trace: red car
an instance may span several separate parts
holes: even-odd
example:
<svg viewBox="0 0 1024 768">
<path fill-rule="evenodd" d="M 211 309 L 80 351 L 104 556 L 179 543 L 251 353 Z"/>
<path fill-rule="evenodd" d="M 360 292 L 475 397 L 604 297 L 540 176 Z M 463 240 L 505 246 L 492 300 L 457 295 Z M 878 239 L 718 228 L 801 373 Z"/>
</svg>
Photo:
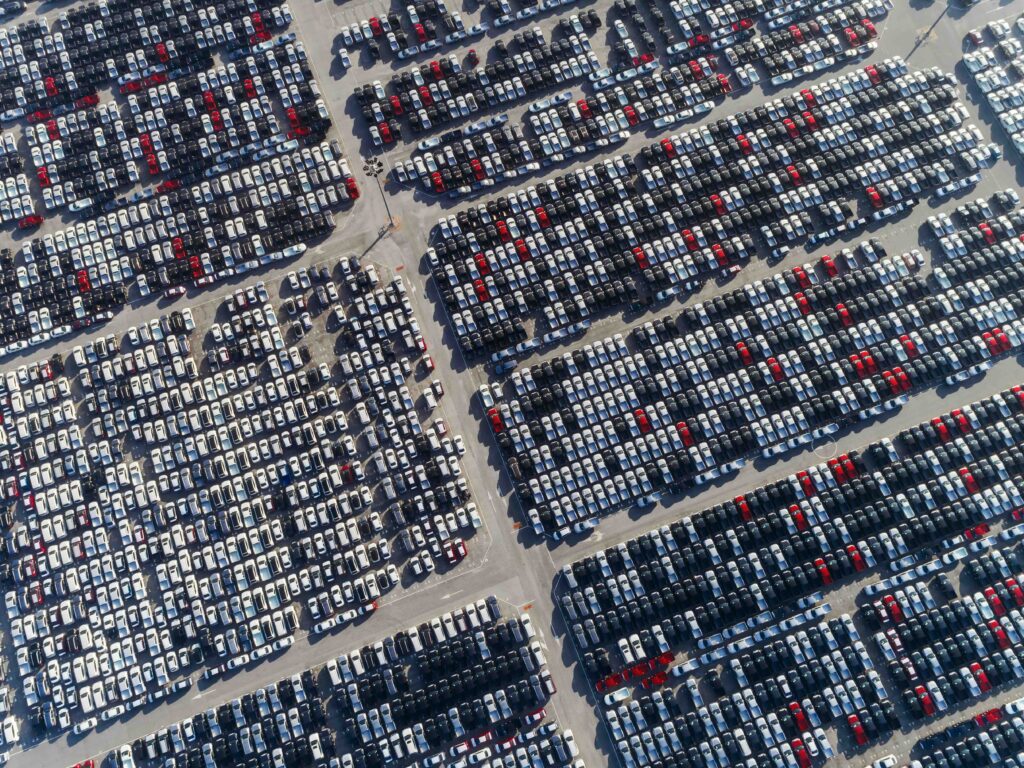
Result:
<svg viewBox="0 0 1024 768">
<path fill-rule="evenodd" d="M 1000 649 L 1005 649 L 1009 647 L 1011 643 L 1005 631 L 998 621 L 993 619 L 987 625 L 998 645 Z"/>
<path fill-rule="evenodd" d="M 867 566 L 861 554 L 855 545 L 851 545 L 846 546 L 846 551 L 854 567 L 855 571 L 861 572 L 867 568 Z"/>
<path fill-rule="evenodd" d="M 424 25 L 421 23 L 416 23 L 414 26 L 414 30 L 417 37 L 418 42 L 421 44 L 427 42 L 428 38 Z"/>
<path fill-rule="evenodd" d="M 979 231 L 981 232 L 987 244 L 992 244 L 997 240 L 996 236 L 988 222 L 981 222 L 978 226 Z"/>
<path fill-rule="evenodd" d="M 586 99 L 581 99 L 577 101 L 577 106 L 584 119 L 588 119 L 592 117 L 592 112 Z M 661 146 L 665 146 L 666 142 L 671 143 L 668 139 L 664 139 Z M 674 147 L 673 148 L 673 154 L 669 155 L 670 158 L 675 156 Z"/>
<path fill-rule="evenodd" d="M 833 580 L 831 573 L 823 558 L 817 558 L 814 562 L 815 569 L 817 569 L 823 585 L 828 585 L 832 584 Z"/>
<path fill-rule="evenodd" d="M 752 518 L 752 514 L 748 504 L 744 496 L 736 496 L 733 501 L 741 513 L 741 517 L 744 521 L 748 521 Z"/>
<path fill-rule="evenodd" d="M 643 435 L 651 431 L 652 427 L 646 414 L 643 409 L 638 408 L 634 412 L 634 416 L 638 427 Z"/>
<path fill-rule="evenodd" d="M 646 253 L 642 247 L 638 246 L 633 248 L 633 254 L 639 268 L 642 269 L 646 269 L 650 266 L 648 258 Z"/>
<path fill-rule="evenodd" d="M 812 308 L 806 296 L 803 292 L 798 292 L 794 294 L 794 299 L 797 304 L 799 309 L 803 315 L 807 315 L 812 312 Z"/>
<path fill-rule="evenodd" d="M 977 493 L 980 491 L 980 487 L 972 474 L 968 468 L 964 467 L 959 470 L 959 475 L 969 493 Z"/>
<path fill-rule="evenodd" d="M 550 227 L 552 223 L 545 208 L 543 206 L 539 206 L 534 209 L 534 212 L 542 228 Z"/>
<path fill-rule="evenodd" d="M 798 505 L 793 504 L 788 508 L 792 519 L 797 530 L 800 531 L 806 530 L 808 526 L 805 515 Z"/>
<path fill-rule="evenodd" d="M 724 215 L 727 211 L 726 207 L 720 195 L 716 194 L 712 194 L 709 199 L 716 211 L 717 215 Z"/>
<path fill-rule="evenodd" d="M 793 24 L 794 25 L 790 25 L 788 29 L 794 41 L 798 44 L 802 44 L 805 40 L 805 38 L 802 32 L 797 25 Z"/>
<path fill-rule="evenodd" d="M 899 341 L 903 346 L 905 351 L 909 358 L 915 358 L 919 353 L 915 344 L 908 335 L 904 334 L 899 337 Z"/>
<path fill-rule="evenodd" d="M 989 532 L 990 529 L 987 523 L 980 523 L 965 530 L 964 534 L 967 539 L 971 540 L 982 537 Z"/>
<path fill-rule="evenodd" d="M 812 284 L 810 279 L 805 270 L 802 266 L 796 266 L 792 271 L 801 289 L 808 289 Z"/>
<path fill-rule="evenodd" d="M 844 327 L 848 327 L 853 323 L 852 317 L 849 312 L 844 303 L 838 303 L 835 308 L 840 321 Z"/>
<path fill-rule="evenodd" d="M 499 220 L 494 223 L 502 242 L 509 242 L 511 235 L 505 221 L 503 220 Z"/>
<path fill-rule="evenodd" d="M 956 423 L 957 427 L 961 434 L 969 434 L 973 429 L 972 425 L 961 409 L 955 409 L 949 413 L 950 415 Z"/>
<path fill-rule="evenodd" d="M 355 177 L 347 177 L 345 180 L 346 190 L 350 199 L 354 200 L 359 198 L 361 194 L 357 183 Z"/>
<path fill-rule="evenodd" d="M 482 252 L 479 252 L 474 255 L 474 259 L 478 270 L 481 275 L 486 275 L 490 273 L 491 269 L 486 258 Z"/>
<path fill-rule="evenodd" d="M 676 157 L 676 150 L 671 140 L 667 138 L 661 140 L 660 144 L 664 151 L 667 158 L 672 159 Z"/>
<path fill-rule="evenodd" d="M 874 186 L 868 186 L 865 191 L 866 194 L 872 207 L 876 209 L 880 209 L 884 207 L 884 202 Z"/>
<path fill-rule="evenodd" d="M 692 446 L 696 443 L 689 428 L 685 422 L 681 421 L 677 423 L 676 427 L 680 437 L 686 447 Z"/>
<path fill-rule="evenodd" d="M 1024 607 L 1024 591 L 1017 582 L 1016 579 L 1011 577 L 1004 580 L 1004 585 L 1018 607 Z"/>
<path fill-rule="evenodd" d="M 386 122 L 382 122 L 378 124 L 378 130 L 382 140 L 386 144 L 390 144 L 394 142 L 394 138 L 391 132 L 390 128 Z"/>
<path fill-rule="evenodd" d="M 810 730 L 810 724 L 799 703 L 797 702 L 791 702 L 788 706 L 789 712 L 793 717 L 796 728 L 799 732 L 804 732 Z"/>
<path fill-rule="evenodd" d="M 855 31 L 850 27 L 846 27 L 843 31 L 848 43 L 851 47 L 855 47 L 859 45 L 859 39 Z"/>
<path fill-rule="evenodd" d="M 983 590 L 983 594 L 986 598 L 996 616 L 1004 616 L 1006 613 L 1006 609 L 1001 599 L 996 593 L 993 587 L 988 587 Z"/>
<path fill-rule="evenodd" d="M 40 225 L 45 220 L 40 214 L 31 214 L 22 218 L 17 225 L 18 229 L 25 230 L 34 228 Z"/>
<path fill-rule="evenodd" d="M 893 368 L 893 373 L 897 379 L 900 387 L 902 391 L 906 392 L 912 390 L 912 383 L 910 377 L 900 365 Z"/>
<path fill-rule="evenodd" d="M 838 273 L 838 269 L 833 259 L 830 255 L 827 254 L 821 257 L 820 261 L 826 273 L 830 277 L 835 277 Z"/>
<path fill-rule="evenodd" d="M 811 759 L 806 748 L 801 740 L 802 739 L 795 739 L 790 743 L 798 763 L 799 768 L 811 768 Z"/>
<path fill-rule="evenodd" d="M 634 108 L 630 105 L 626 105 L 623 109 L 623 113 L 624 113 L 630 126 L 635 126 L 639 121 Z"/>
<path fill-rule="evenodd" d="M 865 350 L 859 353 L 859 357 L 864 364 L 869 374 L 874 374 L 878 372 L 878 366 L 874 358 L 869 352 Z"/>
<path fill-rule="evenodd" d="M 790 138 L 797 138 L 799 134 L 799 130 L 793 120 L 789 118 L 785 118 L 783 121 L 784 128 L 785 127 Z"/>
<path fill-rule="evenodd" d="M 947 442 L 952 439 L 952 436 L 945 424 L 944 424 L 940 418 L 936 417 L 931 420 L 931 424 L 935 430 L 941 442 Z"/>
<path fill-rule="evenodd" d="M 806 497 L 810 497 L 816 494 L 816 488 L 813 481 L 808 472 L 802 470 L 796 473 L 797 478 L 801 484 L 802 491 Z"/>
<path fill-rule="evenodd" d="M 848 454 L 841 454 L 838 458 L 842 464 L 848 478 L 853 479 L 859 476 L 859 471 L 858 469 Z"/>
<path fill-rule="evenodd" d="M 969 665 L 969 669 L 983 692 L 987 692 L 991 690 L 992 686 L 987 676 L 987 675 L 978 662 L 975 662 Z"/>
<path fill-rule="evenodd" d="M 753 362 L 753 358 L 746 344 L 742 341 L 736 343 L 736 349 L 740 356 L 743 365 L 749 365 Z"/>
<path fill-rule="evenodd" d="M 873 85 L 878 85 L 881 81 L 881 77 L 874 65 L 869 65 L 865 67 L 865 71 Z"/>
<path fill-rule="evenodd" d="M 711 250 L 719 267 L 725 268 L 729 266 L 729 258 L 723 247 L 718 243 L 716 243 L 711 246 Z"/>
<path fill-rule="evenodd" d="M 748 155 L 753 152 L 753 148 L 749 140 L 743 133 L 735 137 L 742 153 Z"/>
<path fill-rule="evenodd" d="M 802 182 L 801 176 L 798 171 L 794 165 L 790 165 L 785 168 L 794 186 L 800 186 Z"/>
<path fill-rule="evenodd" d="M 934 715 L 936 711 L 934 703 L 930 694 L 924 686 L 918 686 L 913 690 L 922 708 L 922 710 L 925 716 L 930 716 Z"/>
<path fill-rule="evenodd" d="M 854 354 L 848 358 L 853 367 L 858 378 L 861 379 L 869 375 L 867 368 L 865 364 L 859 355 Z"/>
<path fill-rule="evenodd" d="M 905 613 L 899 603 L 893 595 L 885 595 L 882 599 L 882 603 L 886 608 L 891 619 L 897 623 L 902 622 L 905 618 Z"/>
<path fill-rule="evenodd" d="M 651 689 L 663 685 L 668 679 L 668 673 L 663 671 L 655 674 L 641 681 L 641 687 L 645 689 Z"/>
<path fill-rule="evenodd" d="M 440 171 L 435 171 L 431 173 L 431 180 L 435 192 L 439 193 L 444 192 L 445 186 Z"/>
<path fill-rule="evenodd" d="M 468 550 L 465 541 L 461 538 L 457 538 L 452 541 L 447 543 L 445 547 L 445 553 L 447 561 L 451 565 L 455 565 L 467 556 Z"/>
<path fill-rule="evenodd" d="M 994 708 L 975 716 L 974 721 L 979 728 L 983 728 L 989 725 L 1002 721 L 1002 711 L 998 708 Z"/>
<path fill-rule="evenodd" d="M 816 98 L 812 91 L 808 89 L 803 89 L 800 93 L 808 107 L 812 107 L 816 106 Z"/>
<path fill-rule="evenodd" d="M 864 746 L 868 740 L 866 732 L 857 715 L 849 715 L 847 721 L 849 726 L 853 732 L 856 742 L 858 746 Z"/>
<path fill-rule="evenodd" d="M 478 299 L 481 303 L 488 301 L 490 298 L 489 291 L 486 285 L 482 279 L 476 279 L 473 283 L 475 292 Z"/>
<path fill-rule="evenodd" d="M 492 408 L 487 411 L 487 417 L 489 418 L 492 428 L 495 433 L 500 433 L 504 431 L 504 425 L 500 415 L 498 412 L 497 408 Z"/>
<path fill-rule="evenodd" d="M 785 378 L 785 373 L 775 357 L 771 357 L 767 359 L 766 363 L 775 382 L 779 382 Z"/>
</svg>

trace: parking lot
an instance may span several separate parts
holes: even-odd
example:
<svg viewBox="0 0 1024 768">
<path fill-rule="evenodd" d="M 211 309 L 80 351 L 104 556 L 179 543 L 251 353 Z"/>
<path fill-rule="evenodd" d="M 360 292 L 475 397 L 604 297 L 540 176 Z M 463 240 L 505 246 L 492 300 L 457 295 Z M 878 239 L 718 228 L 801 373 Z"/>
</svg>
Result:
<svg viewBox="0 0 1024 768">
<path fill-rule="evenodd" d="M 1003 459 L 1015 456 L 1014 426 L 1020 402 L 1012 389 L 928 420 L 893 437 L 796 473 L 563 568 L 561 605 L 625 765 L 636 764 L 669 751 L 698 761 L 710 751 L 718 761 L 805 763 L 839 749 L 851 760 L 877 739 L 887 743 L 892 732 L 949 710 L 961 710 L 1022 675 L 1014 644 L 1017 591 L 1020 493 Z M 836 588 L 853 580 L 854 615 L 831 604 Z M 899 574 L 865 585 L 864 576 L 884 565 Z M 946 572 L 959 573 L 959 589 Z M 941 739 L 917 748 L 926 753 Z M 799 674 L 784 672 L 799 664 Z"/>
<path fill-rule="evenodd" d="M 872 442 L 1018 383 L 1017 210 L 1014 150 L 961 61 L 965 32 L 979 29 L 980 48 L 998 43 L 984 23 L 1022 10 L 985 0 L 974 10 L 839 3 L 572 4 L 379 7 L 358 3 L 208 9 L 173 23 L 112 6 L 70 7 L 9 41 L 12 109 L 2 152 L 9 227 L 29 216 L 6 258 L 9 370 L 26 365 L 5 421 L 11 452 L 9 563 L 14 620 L 5 640 L 10 685 L 3 732 L 13 763 L 75 764 L 90 756 L 118 763 L 121 744 L 136 744 L 136 763 L 204 765 L 203 745 L 219 749 L 205 710 L 240 738 L 212 755 L 248 764 L 343 762 L 449 764 L 626 763 L 708 762 L 821 763 L 829 746 L 854 765 L 891 753 L 941 766 L 938 741 L 910 750 L 920 736 L 952 726 L 944 742 L 1012 765 L 1015 709 L 972 718 L 1014 698 L 1013 543 L 1011 509 L 991 512 L 1014 468 L 983 425 L 936 447 L 895 439 L 906 473 L 886 481 L 937 499 L 927 518 L 872 517 L 866 496 L 770 529 L 786 562 L 710 540 L 721 558 L 691 575 L 714 578 L 699 638 L 660 622 L 665 650 L 644 604 L 601 637 L 612 675 L 648 663 L 616 710 L 627 750 L 593 709 L 605 709 L 572 626 L 549 593 L 560 566 L 827 460 L 808 499 L 845 493 L 894 466 L 863 450 Z M 512 615 L 528 604 L 557 694 L 540 721 L 511 706 L 517 748 L 468 727 L 465 748 L 441 730 L 426 743 L 381 720 L 349 726 L 325 664 L 344 650 L 395 638 L 381 669 L 405 669 L 419 696 L 428 676 L 398 648 L 402 631 L 493 593 Z M 736 667 L 753 639 L 781 655 L 805 643 L 799 724 L 774 668 Z M 907 571 L 957 551 L 968 531 L 977 550 L 946 568 L 956 599 L 919 577 L 868 594 L 891 560 Z M 914 627 L 962 604 L 969 617 L 921 642 Z M 644 597 L 618 581 L 598 598 L 603 611 Z M 383 160 L 387 210 L 362 162 L 369 154 Z M 82 583 L 97 607 L 79 616 L 71 582 Z M 762 712 L 744 719 L 747 688 Z M 114 57 L 93 70 L 78 55 Z M 494 686 L 528 698 L 522 681 Z M 890 613 L 871 625 L 874 600 Z M 1007 610 L 996 617 L 990 587 Z"/>
<path fill-rule="evenodd" d="M 167 759 L 180 759 L 196 765 L 229 760 L 257 766 L 257 759 L 276 765 L 322 763 L 331 758 L 341 765 L 439 765 L 455 758 L 483 766 L 517 765 L 536 759 L 553 766 L 583 765 L 571 730 L 563 730 L 547 710 L 557 690 L 546 667 L 546 645 L 528 613 L 512 612 L 492 595 L 334 658 L 326 663 L 251 692 L 119 747 L 114 753 L 117 762 L 160 765 Z"/>
</svg>

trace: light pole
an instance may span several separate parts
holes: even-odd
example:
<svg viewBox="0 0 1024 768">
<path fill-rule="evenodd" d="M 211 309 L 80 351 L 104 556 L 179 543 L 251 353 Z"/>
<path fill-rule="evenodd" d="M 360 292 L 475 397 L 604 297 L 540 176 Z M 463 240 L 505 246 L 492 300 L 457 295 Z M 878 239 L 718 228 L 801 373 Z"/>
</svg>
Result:
<svg viewBox="0 0 1024 768">
<path fill-rule="evenodd" d="M 369 176 L 375 179 L 387 212 L 389 220 L 389 229 L 393 229 L 395 225 L 385 193 L 381 184 L 380 177 L 384 171 L 384 167 L 382 162 L 378 157 L 374 156 L 367 159 L 363 167 L 364 172 Z"/>
</svg>

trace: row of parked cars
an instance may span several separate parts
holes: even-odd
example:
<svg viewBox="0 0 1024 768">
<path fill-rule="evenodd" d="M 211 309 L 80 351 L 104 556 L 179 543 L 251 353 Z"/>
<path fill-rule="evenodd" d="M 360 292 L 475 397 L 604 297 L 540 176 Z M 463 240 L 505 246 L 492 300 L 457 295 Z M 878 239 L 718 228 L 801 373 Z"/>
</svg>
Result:
<svg viewBox="0 0 1024 768">
<path fill-rule="evenodd" d="M 128 300 L 128 290 L 136 286 L 142 297 L 209 285 L 217 280 L 302 253 L 308 243 L 326 236 L 334 227 L 333 213 L 360 193 L 337 143 L 323 140 L 330 120 L 301 43 L 288 34 L 239 51 L 219 66 L 149 74 L 142 80 L 125 81 L 128 105 L 119 107 L 96 100 L 30 116 L 28 130 L 32 161 L 48 207 L 68 206 L 83 219 L 63 229 L 24 242 L 12 265 L 16 278 L 0 292 L 5 319 L 0 331 L 0 347 L 8 354 L 110 319 Z M 128 197 L 116 197 L 115 192 L 145 175 L 158 183 Z M 16 196 L 24 171 L 7 162 L 5 189 Z M 279 103 L 287 116 L 288 126 L 278 121 Z"/>
<path fill-rule="evenodd" d="M 867 55 L 877 47 L 875 39 L 879 33 L 874 24 L 886 10 L 884 6 L 853 3 L 822 14 L 738 43 L 725 49 L 726 58 L 734 67 L 741 68 L 758 64 L 764 68 L 771 84 L 778 86 L 836 65 L 840 61 Z"/>
<path fill-rule="evenodd" d="M 514 373 L 503 388 L 482 391 L 483 407 L 524 511 L 537 532 L 561 536 L 591 528 L 596 517 L 622 507 L 651 504 L 661 496 L 711 481 L 756 456 L 769 457 L 835 431 L 841 426 L 900 406 L 913 390 L 964 379 L 1018 345 L 1020 273 L 1012 256 L 1022 247 L 1013 230 L 1000 230 L 975 258 L 951 262 L 926 279 L 915 273 L 923 261 L 919 253 L 887 256 L 877 240 L 796 268 L 634 329 L 631 344 L 619 334 Z"/>
<path fill-rule="evenodd" d="M 130 330 L 124 340 L 111 335 L 73 349 L 74 379 L 60 357 L 5 376 L 3 450 L 13 471 L 3 489 L 13 509 L 5 596 L 22 695 L 39 727 L 81 732 L 176 691 L 200 668 L 210 678 L 287 649 L 300 625 L 318 633 L 343 628 L 372 610 L 385 593 L 437 569 L 450 570 L 469 554 L 466 541 L 481 524 L 458 463 L 465 446 L 432 412 L 444 390 L 428 381 L 415 399 L 416 379 L 431 366 L 401 278 L 383 284 L 376 268 L 345 259 L 333 269 L 299 270 L 288 277 L 290 296 L 280 305 L 263 282 L 236 291 L 204 341 L 196 338 L 192 312 L 177 312 Z M 287 341 L 287 317 L 298 315 L 301 302 L 332 327 L 329 364 L 314 350 Z"/>
<path fill-rule="evenodd" d="M 997 687 L 1015 684 L 1024 678 L 1024 667 L 1020 660 L 1019 607 L 1024 604 L 1024 596 L 1017 582 L 1017 573 L 1002 575 L 1011 568 L 997 550 L 971 563 L 996 570 L 996 579 L 975 593 L 953 598 L 947 605 L 938 605 L 925 585 L 921 590 L 913 584 L 883 595 L 869 607 L 883 626 L 874 637 L 880 651 L 889 665 L 893 679 L 902 686 L 901 699 L 906 710 L 916 719 L 934 717 L 960 705 L 972 703 Z"/>
<path fill-rule="evenodd" d="M 321 665 L 244 695 L 123 746 L 112 753 L 115 763 L 166 768 L 216 768 L 224 765 L 335 768 L 372 768 L 388 765 L 422 768 L 477 765 L 487 768 L 523 768 L 534 765 L 583 767 L 573 735 L 548 717 L 544 706 L 555 691 L 546 667 L 545 650 L 527 614 L 503 618 L 498 600 L 491 596 L 333 658 Z"/>
<path fill-rule="evenodd" d="M 716 100 L 730 93 L 732 85 L 724 75 L 717 75 L 715 61 L 703 58 L 689 67 L 675 67 L 642 75 L 635 81 L 612 85 L 587 98 L 572 100 L 571 90 L 534 103 L 529 121 L 534 138 L 525 139 L 517 125 L 504 131 L 514 131 L 519 142 L 515 147 L 498 147 L 485 132 L 480 138 L 465 137 L 457 130 L 436 138 L 443 146 L 433 141 L 423 142 L 425 151 L 395 165 L 391 174 L 399 183 L 418 182 L 429 192 L 459 197 L 564 161 L 568 158 L 591 153 L 624 141 L 635 130 L 640 130 L 652 123 L 657 127 L 665 127 L 710 110 Z M 580 50 L 590 50 L 588 41 Z"/>
<path fill-rule="evenodd" d="M 555 597 L 625 764 L 807 766 L 834 751 L 822 728 L 837 723 L 850 735 L 854 748 L 863 747 L 901 726 L 901 710 L 916 720 L 966 702 L 995 686 L 1020 682 L 1016 614 L 1024 595 L 1017 581 L 1017 564 L 1003 547 L 1021 537 L 1019 431 L 1024 423 L 1024 389 L 1016 387 L 953 410 L 859 451 L 839 456 L 564 566 Z M 856 619 L 846 614 L 834 617 L 827 597 L 850 581 L 874 573 L 888 563 L 910 579 L 886 579 L 864 589 L 869 599 Z M 947 576 L 939 574 L 934 592 L 924 579 L 962 563 L 982 588 L 961 598 Z M 990 528 L 1004 521 L 1014 526 L 996 535 Z"/>
<path fill-rule="evenodd" d="M 290 41 L 255 52 L 215 68 L 182 74 L 174 79 L 160 78 L 129 94 L 123 107 L 114 102 L 98 103 L 28 125 L 27 135 L 31 160 L 47 211 L 70 205 L 76 211 L 98 210 L 124 187 L 132 185 L 144 178 L 172 186 L 209 177 L 231 160 L 239 161 L 296 138 L 308 144 L 323 137 L 331 123 L 301 43 Z M 278 112 L 287 114 L 287 126 L 277 119 Z"/>
<path fill-rule="evenodd" d="M 976 47 L 964 54 L 962 61 L 975 85 L 980 90 L 1018 154 L 1024 151 L 1024 21 L 1019 16 L 1016 20 L 1001 19 L 990 22 L 978 35 Z"/>
<path fill-rule="evenodd" d="M 1024 721 L 1021 717 L 1022 701 L 1018 699 L 1003 706 L 987 710 L 972 718 L 945 729 L 939 739 L 931 740 L 921 754 L 908 762 L 905 768 L 950 768 L 954 766 L 970 766 L 997 765 L 1015 768 L 1021 765 L 1024 758 Z"/>
<path fill-rule="evenodd" d="M 950 77 L 936 71 L 909 73 L 902 61 L 892 60 L 832 80 L 716 123 L 662 140 L 641 150 L 638 157 L 623 154 L 477 205 L 438 222 L 439 238 L 426 254 L 463 353 L 471 360 L 496 362 L 501 372 L 513 366 L 510 359 L 562 338 L 589 321 L 595 311 L 666 298 L 688 290 L 710 277 L 733 273 L 763 242 L 780 255 L 792 244 L 837 231 L 862 228 L 876 215 L 890 215 L 894 201 L 904 206 L 990 161 L 992 154 L 973 127 L 967 126 Z M 531 337 L 524 323 L 543 316 Z M 875 212 L 859 215 L 850 206 Z"/>
<path fill-rule="evenodd" d="M 541 30 L 535 27 L 528 33 L 519 33 L 513 43 L 518 53 L 512 54 L 500 39 L 501 52 L 498 58 L 482 67 L 465 69 L 454 55 L 393 74 L 386 86 L 379 80 L 357 87 L 354 92 L 364 118 L 375 131 L 382 145 L 392 145 L 399 137 L 402 124 L 406 123 L 415 135 L 473 115 L 481 110 L 500 106 L 506 108 L 518 102 L 537 97 L 541 92 L 559 86 L 563 88 L 601 70 L 601 64 L 593 51 L 578 40 L 575 49 L 571 41 L 561 40 L 548 44 Z"/>
<path fill-rule="evenodd" d="M 245 50 L 271 39 L 274 32 L 288 23 L 286 3 L 229 0 L 213 5 L 195 5 L 181 9 L 181 13 L 168 14 L 162 2 L 127 3 L 122 0 L 99 0 L 62 11 L 52 28 L 44 17 L 37 17 L 15 27 L 5 28 L 0 36 L 0 56 L 6 64 L 0 83 L 0 118 L 11 121 L 28 115 L 47 116 L 74 108 L 95 98 L 98 89 L 112 85 L 119 87 L 140 87 L 145 79 L 210 66 L 214 50 Z"/>
<path fill-rule="evenodd" d="M 348 51 L 365 49 L 373 62 L 381 59 L 385 44 L 390 54 L 399 60 L 403 60 L 482 36 L 491 26 L 491 22 L 483 21 L 469 26 L 459 10 L 454 9 L 450 12 L 444 0 L 426 0 L 407 5 L 404 11 L 393 11 L 381 16 L 371 16 L 348 25 L 343 25 L 340 30 L 343 46 L 338 53 L 341 64 L 346 70 L 353 65 Z"/>
</svg>

